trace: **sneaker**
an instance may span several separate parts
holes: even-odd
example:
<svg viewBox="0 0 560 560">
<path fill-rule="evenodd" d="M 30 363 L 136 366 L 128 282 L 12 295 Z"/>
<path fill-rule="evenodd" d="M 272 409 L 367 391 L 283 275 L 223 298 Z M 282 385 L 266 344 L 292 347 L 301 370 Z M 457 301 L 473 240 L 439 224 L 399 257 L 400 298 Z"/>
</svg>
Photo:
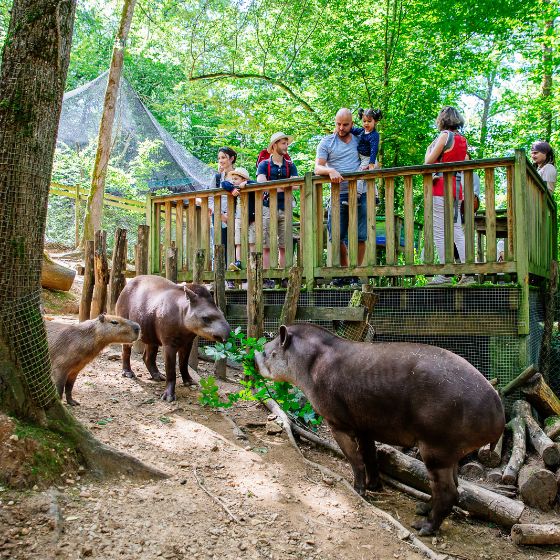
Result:
<svg viewBox="0 0 560 560">
<path fill-rule="evenodd" d="M 288 285 L 288 279 L 284 278 L 286 279 L 282 279 L 280 284 L 281 288 L 286 289 L 287 289 Z"/>
<path fill-rule="evenodd" d="M 263 282 L 263 289 L 273 289 L 275 288 L 275 284 L 274 280 L 270 279 L 265 279 Z"/>
<path fill-rule="evenodd" d="M 234 281 L 230 280 L 227 280 L 226 283 L 226 289 L 235 289 L 235 285 Z"/>
<path fill-rule="evenodd" d="M 331 286 L 339 288 L 345 286 L 347 283 L 347 279 L 338 277 L 339 278 L 334 278 L 331 283 Z"/>
<path fill-rule="evenodd" d="M 447 285 L 451 285 L 451 279 L 445 276 L 441 275 L 435 275 L 428 283 L 429 286 L 440 285 L 438 286 Z"/>
<path fill-rule="evenodd" d="M 233 271 L 240 271 L 242 267 L 242 264 L 240 260 L 236 260 L 228 265 L 228 270 Z"/>
<path fill-rule="evenodd" d="M 468 275 L 463 275 L 459 281 L 458 284 L 462 286 L 475 284 L 476 283 L 476 279 L 472 276 Z"/>
</svg>

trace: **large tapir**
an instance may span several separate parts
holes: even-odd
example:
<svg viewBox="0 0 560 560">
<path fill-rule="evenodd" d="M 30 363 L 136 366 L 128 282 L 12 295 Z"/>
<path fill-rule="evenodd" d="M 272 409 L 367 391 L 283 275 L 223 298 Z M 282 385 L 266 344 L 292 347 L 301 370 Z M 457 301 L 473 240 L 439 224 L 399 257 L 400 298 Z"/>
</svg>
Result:
<svg viewBox="0 0 560 560">
<path fill-rule="evenodd" d="M 431 509 L 426 520 L 416 521 L 413 525 L 423 535 L 435 533 L 457 500 L 457 462 L 468 453 L 488 443 L 496 443 L 503 431 L 505 422 L 503 406 L 497 393 L 481 373 L 463 358 L 447 350 L 428 345 L 411 343 L 361 343 L 345 340 L 318 326 L 303 323 L 281 328 L 277 337 L 265 345 L 263 352 L 254 354 L 258 369 L 263 376 L 278 381 L 287 381 L 299 387 L 306 395 L 315 409 L 328 423 L 337 442 L 352 466 L 356 491 L 363 495 L 367 489 L 376 489 L 379 483 L 375 441 L 408 447 L 417 446 L 428 471 L 432 494 Z"/>
<path fill-rule="evenodd" d="M 194 338 L 198 335 L 209 340 L 224 341 L 228 338 L 231 329 L 223 314 L 213 301 L 211 294 L 204 286 L 197 284 L 178 285 L 164 278 L 153 275 L 140 275 L 131 280 L 122 291 L 116 303 L 116 315 L 138 322 L 141 329 L 140 339 L 145 345 L 143 360 L 153 380 L 163 380 L 156 364 L 156 358 L 159 346 L 163 345 L 167 386 L 161 398 L 170 402 L 175 400 L 176 372 L 176 358 L 178 353 L 180 373 L 185 384 L 192 382 L 188 369 L 188 360 Z M 123 376 L 135 377 L 130 365 L 131 344 L 123 344 L 122 358 Z"/>
</svg>

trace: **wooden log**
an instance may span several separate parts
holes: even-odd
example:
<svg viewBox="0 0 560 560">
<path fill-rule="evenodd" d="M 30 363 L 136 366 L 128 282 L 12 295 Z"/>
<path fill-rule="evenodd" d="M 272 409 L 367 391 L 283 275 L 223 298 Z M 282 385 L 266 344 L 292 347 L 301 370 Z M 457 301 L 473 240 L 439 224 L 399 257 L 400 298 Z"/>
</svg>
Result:
<svg viewBox="0 0 560 560">
<path fill-rule="evenodd" d="M 488 444 L 479 449 L 478 454 L 478 458 L 481 463 L 485 466 L 490 467 L 496 467 L 500 465 L 501 461 L 502 450 L 503 444 L 503 434 L 502 434 L 495 446 L 491 449 L 491 444 Z"/>
<path fill-rule="evenodd" d="M 516 483 L 518 477 L 519 471 L 525 460 L 526 448 L 526 435 L 525 422 L 523 418 L 519 416 L 515 416 L 508 424 L 507 427 L 513 431 L 513 440 L 512 453 L 507 465 L 503 472 L 502 479 L 502 483 L 511 485 Z"/>
<path fill-rule="evenodd" d="M 518 480 L 519 492 L 524 503 L 530 506 L 535 507 L 543 511 L 548 511 L 552 509 L 558 490 L 558 485 L 555 474 L 544 467 L 544 464 L 540 461 L 528 465 L 524 465 L 520 471 Z"/>
<path fill-rule="evenodd" d="M 166 255 L 165 274 L 167 279 L 177 284 L 178 272 L 177 253 L 177 249 L 175 246 L 171 246 L 166 249 Z"/>
<path fill-rule="evenodd" d="M 479 462 L 471 461 L 461 466 L 459 471 L 462 476 L 467 479 L 472 480 L 477 480 L 486 478 L 486 473 L 483 467 Z"/>
<path fill-rule="evenodd" d="M 127 229 L 117 228 L 115 232 L 115 236 L 112 263 L 110 273 L 109 284 L 108 311 L 113 315 L 117 300 L 126 283 L 125 277 L 126 263 L 126 252 L 127 246 L 126 242 L 127 236 Z"/>
<path fill-rule="evenodd" d="M 545 433 L 549 438 L 553 440 L 560 435 L 560 416 L 556 416 L 545 419 L 545 425 L 544 429 Z"/>
<path fill-rule="evenodd" d="M 523 417 L 527 428 L 527 432 L 532 445 L 537 452 L 541 457 L 547 467 L 553 468 L 560 464 L 560 450 L 557 445 L 548 437 L 540 427 L 532 415 L 530 405 L 526 401 L 518 400 L 513 405 L 512 410 L 514 414 Z"/>
<path fill-rule="evenodd" d="M 264 312 L 263 287 L 262 254 L 252 252 L 249 257 L 248 265 L 247 312 L 248 323 L 247 332 L 249 337 L 258 338 L 262 336 L 264 329 Z"/>
<path fill-rule="evenodd" d="M 149 264 L 149 243 L 150 239 L 149 236 L 150 226 L 141 223 L 138 228 L 135 265 L 136 271 L 136 275 L 144 275 L 149 273 L 148 268 Z"/>
<path fill-rule="evenodd" d="M 515 524 L 511 530 L 511 537 L 514 544 L 519 545 L 555 545 L 560 544 L 560 525 L 556 524 Z"/>
<path fill-rule="evenodd" d="M 498 468 L 493 468 L 486 473 L 486 479 L 490 482 L 497 484 L 501 483 L 502 481 L 502 469 Z"/>
<path fill-rule="evenodd" d="M 107 286 L 109 279 L 109 274 L 106 247 L 106 232 L 102 230 L 96 230 L 94 240 L 94 270 L 95 282 L 90 313 L 90 319 L 93 319 L 106 311 L 107 290 Z"/>
<path fill-rule="evenodd" d="M 524 515 L 526 508 L 523 503 L 506 497 L 460 478 L 458 504 L 460 508 L 469 511 L 472 515 L 509 527 L 524 520 Z M 402 453 L 387 445 L 381 444 L 377 446 L 378 452 L 379 466 L 381 471 L 397 480 L 424 492 L 430 491 L 427 471 L 425 465 L 420 461 Z"/>
<path fill-rule="evenodd" d="M 284 303 L 280 317 L 279 325 L 291 325 L 295 320 L 297 310 L 297 306 L 301 289 L 303 272 L 303 268 L 295 266 L 290 269 L 286 294 Z"/>
<path fill-rule="evenodd" d="M 537 409 L 538 412 L 544 416 L 560 416 L 560 400 L 545 381 L 542 375 L 539 373 L 534 376 L 529 383 L 522 387 L 522 392 L 527 400 Z"/>
<path fill-rule="evenodd" d="M 525 384 L 537 371 L 533 363 L 522 372 L 522 373 L 507 384 L 503 388 L 498 391 L 503 396 L 507 395 L 515 389 Z"/>
<path fill-rule="evenodd" d="M 216 305 L 225 315 L 226 309 L 225 276 L 225 245 L 214 245 L 214 300 Z M 226 359 L 216 360 L 214 372 L 219 379 L 226 379 L 227 361 Z"/>
<path fill-rule="evenodd" d="M 85 263 L 84 278 L 80 303 L 79 310 L 79 322 L 89 320 L 94 287 L 94 240 L 87 240 L 85 246 Z"/>
<path fill-rule="evenodd" d="M 67 291 L 71 288 L 76 272 L 76 271 L 61 265 L 53 261 L 45 251 L 43 255 L 41 274 L 41 284 L 43 288 L 54 290 Z"/>
<path fill-rule="evenodd" d="M 206 256 L 204 249 L 198 249 L 195 255 L 193 265 L 193 283 L 201 283 L 205 266 Z M 199 337 L 197 336 L 193 341 L 191 351 L 189 357 L 189 367 L 198 372 L 199 359 L 198 356 L 198 347 Z"/>
</svg>

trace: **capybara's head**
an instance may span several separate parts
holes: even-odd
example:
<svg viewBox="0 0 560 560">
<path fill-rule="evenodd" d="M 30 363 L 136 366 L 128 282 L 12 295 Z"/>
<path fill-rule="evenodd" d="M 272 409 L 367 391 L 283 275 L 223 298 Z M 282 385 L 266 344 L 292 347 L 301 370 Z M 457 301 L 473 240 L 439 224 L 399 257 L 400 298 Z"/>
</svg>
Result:
<svg viewBox="0 0 560 560">
<path fill-rule="evenodd" d="M 258 370 L 262 376 L 278 382 L 285 381 L 296 384 L 292 374 L 288 357 L 290 354 L 294 358 L 292 350 L 293 336 L 288 326 L 281 325 L 277 336 L 265 345 L 262 352 L 255 352 L 255 362 Z"/>
<path fill-rule="evenodd" d="M 96 338 L 103 340 L 106 344 L 117 343 L 133 343 L 138 339 L 140 332 L 140 327 L 138 323 L 118 316 L 101 314 L 95 319 L 96 329 Z"/>
<path fill-rule="evenodd" d="M 229 336 L 231 328 L 220 309 L 214 303 L 211 293 L 203 286 L 199 284 L 189 284 L 184 286 L 185 295 L 189 302 L 188 308 L 184 318 L 184 326 L 189 330 L 206 339 L 221 342 L 225 342 Z"/>
</svg>

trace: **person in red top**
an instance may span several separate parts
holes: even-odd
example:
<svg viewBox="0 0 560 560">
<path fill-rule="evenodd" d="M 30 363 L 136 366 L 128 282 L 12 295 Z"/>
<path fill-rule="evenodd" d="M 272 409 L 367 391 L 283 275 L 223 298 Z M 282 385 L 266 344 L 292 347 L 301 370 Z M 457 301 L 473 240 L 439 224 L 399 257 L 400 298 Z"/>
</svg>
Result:
<svg viewBox="0 0 560 560">
<path fill-rule="evenodd" d="M 467 139 L 458 131 L 463 127 L 465 122 L 463 117 L 455 107 L 444 106 L 436 119 L 436 126 L 440 130 L 440 134 L 427 149 L 424 164 L 462 161 L 467 159 Z M 442 173 L 435 173 L 433 180 L 433 237 L 440 263 L 445 263 L 444 236 L 444 179 Z M 461 222 L 460 202 L 463 198 L 461 179 L 461 175 L 458 171 L 455 175 L 453 194 L 455 199 L 454 208 L 454 241 L 458 251 L 461 262 L 465 262 L 465 242 L 464 233 Z M 450 284 L 450 279 L 442 275 L 436 275 L 429 284 Z M 475 280 L 471 277 L 464 277 L 458 282 L 462 284 L 471 283 Z"/>
</svg>

